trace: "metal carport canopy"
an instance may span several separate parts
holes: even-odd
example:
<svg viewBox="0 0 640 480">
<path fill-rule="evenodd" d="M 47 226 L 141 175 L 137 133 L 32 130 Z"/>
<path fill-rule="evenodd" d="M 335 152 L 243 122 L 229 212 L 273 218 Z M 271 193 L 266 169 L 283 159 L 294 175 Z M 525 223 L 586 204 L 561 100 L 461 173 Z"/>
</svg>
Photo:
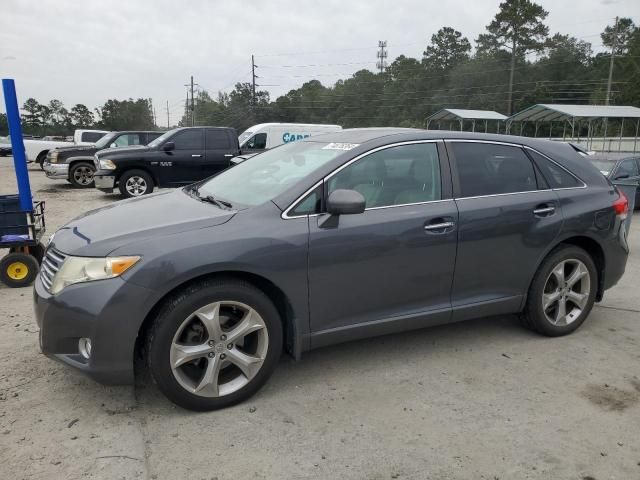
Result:
<svg viewBox="0 0 640 480">
<path fill-rule="evenodd" d="M 443 109 L 426 118 L 427 122 L 436 121 L 470 120 L 497 120 L 502 121 L 507 119 L 508 117 L 499 113 L 494 111 L 482 110 L 456 109 Z"/>
<path fill-rule="evenodd" d="M 629 106 L 578 105 L 550 104 L 537 104 L 513 115 L 508 119 L 509 123 L 517 121 L 519 122 L 530 121 L 560 121 L 569 120 L 577 118 L 591 120 L 599 118 L 640 118 L 640 108 Z"/>
</svg>

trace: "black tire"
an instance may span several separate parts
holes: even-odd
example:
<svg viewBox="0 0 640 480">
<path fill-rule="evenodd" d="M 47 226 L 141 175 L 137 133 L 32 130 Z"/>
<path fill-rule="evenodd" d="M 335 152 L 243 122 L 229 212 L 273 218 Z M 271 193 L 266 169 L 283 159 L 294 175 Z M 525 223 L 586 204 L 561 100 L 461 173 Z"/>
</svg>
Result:
<svg viewBox="0 0 640 480">
<path fill-rule="evenodd" d="M 144 195 L 152 193 L 154 188 L 154 182 L 151 176 L 146 172 L 142 170 L 129 170 L 122 175 L 118 181 L 118 186 L 121 194 L 126 198 L 130 198 Z M 144 184 L 144 188 L 142 189 L 141 193 L 135 194 L 129 189 L 127 187 L 127 182 L 137 177 L 139 184 Z"/>
<path fill-rule="evenodd" d="M 160 389 L 171 401 L 184 408 L 197 411 L 210 411 L 231 406 L 247 399 L 257 392 L 271 375 L 277 364 L 283 348 L 283 332 L 281 320 L 277 310 L 266 294 L 249 283 L 234 279 L 218 279 L 203 281 L 188 287 L 167 299 L 161 307 L 155 320 L 147 335 L 145 354 L 148 367 L 152 377 Z M 264 360 L 259 370 L 243 387 L 226 395 L 215 397 L 204 397 L 190 392 L 180 385 L 173 373 L 170 362 L 170 351 L 174 336 L 184 321 L 198 309 L 215 302 L 226 302 L 226 301 L 242 303 L 254 309 L 261 317 L 265 324 L 268 337 L 268 346 Z"/>
<path fill-rule="evenodd" d="M 37 259 L 31 255 L 19 252 L 14 252 L 8 254 L 0 260 L 0 280 L 9 287 L 16 288 L 29 286 L 35 279 L 39 270 L 39 265 Z"/>
<path fill-rule="evenodd" d="M 527 300 L 524 310 L 520 317 L 524 326 L 543 335 L 553 337 L 565 335 L 573 332 L 584 322 L 593 307 L 598 287 L 598 276 L 595 264 L 591 256 L 584 249 L 571 245 L 561 244 L 549 253 L 543 261 L 535 274 L 528 293 Z M 581 312 L 576 318 L 566 325 L 555 325 L 547 317 L 544 311 L 542 303 L 545 286 L 553 269 L 563 261 L 572 261 L 576 260 L 582 263 L 588 271 L 590 287 L 586 303 Z"/>
<path fill-rule="evenodd" d="M 36 163 L 38 163 L 42 171 L 43 169 L 44 171 L 44 165 L 43 165 L 46 158 L 48 152 L 46 150 L 45 152 L 41 152 L 37 157 L 36 159 Z"/>
<path fill-rule="evenodd" d="M 68 180 L 74 188 L 93 188 L 94 186 L 93 174 L 95 173 L 95 167 L 91 162 L 77 161 L 72 164 L 69 170 L 69 175 Z"/>
</svg>

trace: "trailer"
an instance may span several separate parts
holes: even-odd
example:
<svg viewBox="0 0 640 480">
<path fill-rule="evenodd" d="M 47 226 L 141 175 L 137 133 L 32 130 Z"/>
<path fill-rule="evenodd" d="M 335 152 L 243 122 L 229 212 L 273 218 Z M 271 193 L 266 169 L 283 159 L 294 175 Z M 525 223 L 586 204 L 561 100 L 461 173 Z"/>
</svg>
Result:
<svg viewBox="0 0 640 480">
<path fill-rule="evenodd" d="M 36 278 L 46 250 L 41 240 L 45 232 L 45 201 L 33 201 L 31 192 L 14 81 L 10 79 L 3 79 L 2 83 L 10 132 L 15 170 L 18 187 L 18 194 L 0 195 L 0 249 L 8 249 L 9 253 L 0 259 L 0 281 L 10 287 L 22 287 L 30 285 Z"/>
</svg>

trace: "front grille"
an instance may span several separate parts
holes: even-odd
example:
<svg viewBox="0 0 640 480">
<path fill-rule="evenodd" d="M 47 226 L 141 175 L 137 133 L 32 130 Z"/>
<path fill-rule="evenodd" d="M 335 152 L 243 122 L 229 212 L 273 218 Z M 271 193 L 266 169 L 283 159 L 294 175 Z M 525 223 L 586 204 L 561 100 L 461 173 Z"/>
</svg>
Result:
<svg viewBox="0 0 640 480">
<path fill-rule="evenodd" d="M 55 275 L 61 267 L 66 257 L 67 256 L 52 248 L 49 248 L 46 253 L 41 265 L 40 273 L 43 284 L 48 291 L 50 291 Z"/>
</svg>

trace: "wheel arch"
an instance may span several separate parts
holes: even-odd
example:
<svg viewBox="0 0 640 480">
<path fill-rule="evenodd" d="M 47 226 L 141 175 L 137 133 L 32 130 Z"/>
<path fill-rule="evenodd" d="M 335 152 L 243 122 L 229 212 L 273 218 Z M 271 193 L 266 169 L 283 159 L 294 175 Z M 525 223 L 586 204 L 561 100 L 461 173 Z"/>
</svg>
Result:
<svg viewBox="0 0 640 480">
<path fill-rule="evenodd" d="M 173 294 L 188 287 L 189 285 L 210 279 L 225 279 L 245 281 L 265 293 L 274 304 L 280 316 L 283 326 L 284 340 L 283 342 L 286 352 L 296 359 L 299 359 L 301 350 L 301 342 L 299 338 L 299 332 L 295 322 L 295 316 L 291 302 L 282 289 L 266 278 L 260 275 L 244 271 L 226 270 L 201 275 L 182 282 L 166 292 L 154 304 L 145 317 L 138 330 L 134 353 L 134 360 L 140 358 L 145 354 L 144 349 L 146 336 L 164 302 Z"/>
<path fill-rule="evenodd" d="M 36 155 L 35 162 L 40 164 L 44 163 L 44 161 L 50 149 L 44 149 L 46 150 L 42 150 Z"/>
<path fill-rule="evenodd" d="M 152 170 L 147 167 L 143 165 L 132 165 L 122 169 L 121 173 L 117 173 L 115 181 L 117 184 L 123 176 L 129 172 L 136 170 L 142 171 L 149 175 L 151 179 L 152 179 L 154 183 L 154 187 L 159 187 L 159 180 Z"/>
</svg>

